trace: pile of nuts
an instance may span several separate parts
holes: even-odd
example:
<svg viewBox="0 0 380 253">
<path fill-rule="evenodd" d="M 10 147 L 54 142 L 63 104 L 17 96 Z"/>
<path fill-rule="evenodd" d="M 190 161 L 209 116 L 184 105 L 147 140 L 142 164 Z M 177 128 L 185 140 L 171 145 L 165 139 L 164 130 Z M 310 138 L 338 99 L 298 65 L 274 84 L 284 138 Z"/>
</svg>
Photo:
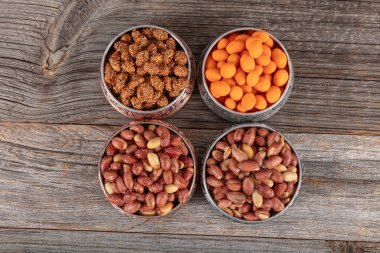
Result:
<svg viewBox="0 0 380 253">
<path fill-rule="evenodd" d="M 130 33 L 123 34 L 114 44 L 106 60 L 104 74 L 104 79 L 114 96 L 126 106 L 131 106 L 135 109 L 140 110 L 151 110 L 163 107 L 169 104 L 169 102 L 178 96 L 185 88 L 189 87 L 188 72 L 187 64 L 188 62 L 187 56 L 175 39 L 164 30 L 156 28 L 144 28 L 140 30 L 133 29 Z"/>
<path fill-rule="evenodd" d="M 122 130 L 119 134 L 111 140 L 100 163 L 100 167 L 103 178 L 104 187 L 108 195 L 108 200 L 112 203 L 123 208 L 124 211 L 131 214 L 137 213 L 144 216 L 167 215 L 176 205 L 186 203 L 190 195 L 189 191 L 194 173 L 194 162 L 188 149 L 181 137 L 175 134 L 165 127 L 156 125 L 145 125 L 140 124 L 130 126 L 129 129 Z"/>
<path fill-rule="evenodd" d="M 265 220 L 278 213 L 283 211 L 285 207 L 290 201 L 296 189 L 299 176 L 297 166 L 298 161 L 290 146 L 278 132 L 269 130 L 265 128 L 252 128 L 240 128 L 230 132 L 222 139 L 216 143 L 207 162 L 207 169 L 206 180 L 208 188 L 219 208 L 234 217 L 250 221 L 261 220 Z"/>
<path fill-rule="evenodd" d="M 282 49 L 271 37 L 266 31 L 247 31 L 239 33 L 235 32 L 220 39 L 207 57 L 205 65 L 205 75 L 212 96 L 229 109 L 244 113 L 249 113 L 263 110 L 275 103 L 279 100 L 284 91 L 289 78 L 288 61 L 286 54 Z"/>
</svg>

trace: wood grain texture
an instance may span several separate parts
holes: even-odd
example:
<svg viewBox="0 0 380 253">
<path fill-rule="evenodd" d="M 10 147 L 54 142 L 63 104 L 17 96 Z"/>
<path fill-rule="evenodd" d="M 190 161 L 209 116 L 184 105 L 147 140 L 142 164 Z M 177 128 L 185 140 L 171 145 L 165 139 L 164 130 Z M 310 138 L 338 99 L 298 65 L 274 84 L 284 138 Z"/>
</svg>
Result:
<svg viewBox="0 0 380 253">
<path fill-rule="evenodd" d="M 233 251 L 244 252 L 339 252 L 375 252 L 380 250 L 380 243 L 331 241 L 311 240 L 281 239 L 225 236 L 172 235 L 164 234 L 151 234 L 147 233 L 141 234 L 129 233 L 74 231 L 40 230 L 30 230 L 0 229 L 0 246 L 3 251 L 23 251 L 64 252 L 123 252 L 127 251 L 142 252 L 223 252 L 229 253 Z"/>
<path fill-rule="evenodd" d="M 288 136 L 299 152 L 304 166 L 304 178 L 300 193 L 293 206 L 284 214 L 273 221 L 252 227 L 236 223 L 221 217 L 207 202 L 199 189 L 188 205 L 173 217 L 167 217 L 160 221 L 147 222 L 128 219 L 115 210 L 106 201 L 100 189 L 97 177 L 97 163 L 103 144 L 117 127 L 78 125 L 61 125 L 1 123 L 0 128 L 1 159 L 0 164 L 0 209 L 2 216 L 0 227 L 110 231 L 149 233 L 173 233 L 173 227 L 176 234 L 239 236 L 356 241 L 378 241 L 380 234 L 378 223 L 380 216 L 380 190 L 378 169 L 380 164 L 379 136 L 363 137 L 347 135 L 311 134 L 289 134 Z M 182 129 L 193 141 L 199 155 L 203 154 L 206 146 L 219 131 L 213 130 Z"/>
<path fill-rule="evenodd" d="M 198 59 L 202 50 L 217 35 L 229 29 L 245 26 L 252 26 L 266 29 L 282 40 L 288 49 L 294 64 L 295 76 L 294 89 L 287 103 L 279 113 L 266 122 L 276 126 L 282 126 L 289 132 L 356 134 L 380 134 L 380 96 L 379 92 L 380 54 L 379 3 L 350 1 L 299 1 L 295 4 L 286 1 L 260 2 L 245 1 L 241 2 L 210 1 L 109 1 L 105 4 L 101 1 L 59 1 L 26 3 L 21 1 L 2 1 L 1 15 L 6 22 L 0 25 L 0 80 L 0 119 L 4 121 L 24 122 L 119 125 L 126 122 L 126 118 L 117 113 L 107 102 L 101 92 L 98 79 L 98 68 L 103 51 L 113 36 L 131 25 L 151 23 L 168 27 L 184 38 Z M 230 125 L 208 110 L 196 90 L 189 103 L 170 120 L 180 127 L 188 127 L 208 129 L 219 129 Z"/>
</svg>

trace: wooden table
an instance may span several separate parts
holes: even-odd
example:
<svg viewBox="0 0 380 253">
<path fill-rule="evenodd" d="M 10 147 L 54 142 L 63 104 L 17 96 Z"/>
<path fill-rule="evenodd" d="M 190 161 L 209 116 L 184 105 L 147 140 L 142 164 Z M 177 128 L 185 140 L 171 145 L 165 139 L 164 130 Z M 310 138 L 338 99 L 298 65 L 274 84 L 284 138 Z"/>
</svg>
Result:
<svg viewBox="0 0 380 253">
<path fill-rule="evenodd" d="M 380 252 L 380 14 L 380 3 L 369 1 L 237 1 L 108 1 L 0 0 L 0 7 L 0 221 L 0 252 L 25 251 L 124 251 L 129 248 L 139 252 L 163 251 L 168 252 L 202 251 L 231 252 L 254 251 L 259 252 L 276 251 L 291 251 Z M 97 164 L 102 146 L 111 134 L 128 120 L 111 107 L 102 94 L 98 79 L 98 68 L 103 51 L 110 40 L 127 27 L 143 23 L 157 24 L 173 30 L 187 42 L 198 61 L 201 52 L 215 36 L 232 28 L 251 26 L 269 30 L 285 44 L 294 63 L 295 81 L 291 96 L 280 112 L 265 122 L 286 134 L 298 150 L 304 166 L 304 180 L 299 194 L 293 206 L 282 216 L 271 222 L 255 226 L 242 225 L 225 219 L 213 210 L 199 189 L 188 205 L 174 216 L 153 222 L 130 220 L 113 209 L 103 196 L 97 178 Z M 199 156 L 203 154 L 207 145 L 219 131 L 231 125 L 214 114 L 205 106 L 196 90 L 185 107 L 168 121 L 180 127 L 193 141 Z"/>
</svg>

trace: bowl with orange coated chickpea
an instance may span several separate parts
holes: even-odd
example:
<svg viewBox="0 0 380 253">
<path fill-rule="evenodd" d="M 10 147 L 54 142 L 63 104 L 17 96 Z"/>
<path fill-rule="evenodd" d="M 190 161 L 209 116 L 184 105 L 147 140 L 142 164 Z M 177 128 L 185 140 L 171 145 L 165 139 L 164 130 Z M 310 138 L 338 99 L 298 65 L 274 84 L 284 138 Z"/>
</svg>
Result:
<svg viewBox="0 0 380 253">
<path fill-rule="evenodd" d="M 256 121 L 261 121 L 267 119 L 279 111 L 289 97 L 293 84 L 293 66 L 288 53 L 284 46 L 277 38 L 265 31 L 254 28 L 246 27 L 231 30 L 219 36 L 206 47 L 202 54 L 198 68 L 198 86 L 202 98 L 208 107 L 221 117 L 233 122 Z"/>
</svg>

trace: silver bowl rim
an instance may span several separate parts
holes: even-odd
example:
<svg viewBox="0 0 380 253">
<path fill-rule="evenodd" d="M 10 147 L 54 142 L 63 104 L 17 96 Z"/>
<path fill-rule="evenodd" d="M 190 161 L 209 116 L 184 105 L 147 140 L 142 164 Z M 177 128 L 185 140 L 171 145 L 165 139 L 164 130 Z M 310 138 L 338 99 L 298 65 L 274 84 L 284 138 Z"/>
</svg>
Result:
<svg viewBox="0 0 380 253">
<path fill-rule="evenodd" d="M 100 165 L 106 151 L 107 146 L 110 144 L 111 140 L 119 134 L 123 130 L 127 129 L 132 126 L 141 124 L 144 125 L 151 125 L 162 126 L 166 127 L 177 135 L 180 136 L 186 145 L 193 159 L 194 165 L 194 172 L 191 184 L 189 188 L 189 196 L 185 203 L 181 204 L 177 204 L 167 215 L 161 216 L 157 215 L 151 216 L 145 216 L 137 214 L 131 214 L 127 213 L 120 207 L 108 201 L 107 202 L 120 212 L 128 217 L 139 219 L 143 219 L 152 220 L 159 219 L 170 216 L 183 207 L 189 202 L 193 195 L 196 190 L 197 181 L 198 173 L 198 167 L 197 158 L 194 147 L 191 141 L 184 134 L 184 133 L 175 126 L 159 119 L 146 119 L 140 120 L 132 121 L 123 125 L 122 127 L 115 131 L 105 143 L 103 148 L 101 154 L 98 164 L 98 177 L 102 191 L 106 198 L 107 199 L 109 194 L 107 192 L 105 188 L 103 180 L 103 176 L 101 172 Z"/>
<path fill-rule="evenodd" d="M 228 31 L 218 36 L 215 40 L 208 44 L 206 49 L 204 53 L 204 56 L 200 65 L 202 82 L 201 85 L 204 85 L 206 90 L 207 94 L 217 106 L 223 109 L 224 111 L 241 116 L 254 116 L 266 113 L 277 105 L 282 103 L 280 102 L 287 97 L 284 95 L 291 91 L 293 85 L 288 85 L 293 83 L 294 75 L 293 65 L 289 55 L 284 45 L 273 35 L 267 31 L 260 29 L 252 27 L 242 27 L 240 28 L 236 28 Z M 267 32 L 274 41 L 279 45 L 286 55 L 288 60 L 289 76 L 288 83 L 287 81 L 286 87 L 283 93 L 278 101 L 265 109 L 260 111 L 248 113 L 244 113 L 232 110 L 224 106 L 212 96 L 206 81 L 205 76 L 205 64 L 208 56 L 210 52 L 214 47 L 220 39 L 234 32 L 247 31 L 251 30 L 256 31 L 263 31 Z"/>
<path fill-rule="evenodd" d="M 170 34 L 182 48 L 186 54 L 188 62 L 188 74 L 187 78 L 190 82 L 192 73 L 191 60 L 192 62 L 191 52 L 189 52 L 188 47 L 184 42 L 177 34 L 170 30 L 166 28 L 155 25 L 147 24 L 141 24 L 143 25 L 138 25 L 130 27 L 125 30 L 121 32 L 117 35 L 110 41 L 103 54 L 100 66 L 100 72 L 101 84 L 111 96 L 111 99 L 119 106 L 125 109 L 125 110 L 144 115 L 149 115 L 153 113 L 159 113 L 169 108 L 179 100 L 186 93 L 186 89 L 183 89 L 181 93 L 172 101 L 167 105 L 161 108 L 156 109 L 152 110 L 138 110 L 128 106 L 126 106 L 118 100 L 110 90 L 104 79 L 104 69 L 106 61 L 106 58 L 115 41 L 119 39 L 122 35 L 134 29 L 151 28 L 156 28 L 164 30 Z"/>
<path fill-rule="evenodd" d="M 206 197 L 207 201 L 220 213 L 225 217 L 232 220 L 236 222 L 253 225 L 258 224 L 264 223 L 270 221 L 283 214 L 292 205 L 298 194 L 299 190 L 301 186 L 302 178 L 302 167 L 300 159 L 298 154 L 294 147 L 287 137 L 282 133 L 270 126 L 262 123 L 249 123 L 245 123 L 235 124 L 225 129 L 219 134 L 215 137 L 213 142 L 209 145 L 205 154 L 203 158 L 201 167 L 202 185 L 203 192 Z M 269 219 L 265 220 L 248 221 L 246 220 L 237 218 L 228 214 L 219 208 L 208 189 L 208 186 L 206 182 L 207 160 L 212 150 L 217 142 L 224 137 L 230 132 L 240 128 L 246 128 L 248 127 L 266 128 L 271 131 L 275 131 L 279 133 L 284 139 L 288 144 L 297 158 L 298 176 L 298 180 L 296 189 L 289 203 L 285 206 L 284 210 L 270 217 Z"/>
</svg>

